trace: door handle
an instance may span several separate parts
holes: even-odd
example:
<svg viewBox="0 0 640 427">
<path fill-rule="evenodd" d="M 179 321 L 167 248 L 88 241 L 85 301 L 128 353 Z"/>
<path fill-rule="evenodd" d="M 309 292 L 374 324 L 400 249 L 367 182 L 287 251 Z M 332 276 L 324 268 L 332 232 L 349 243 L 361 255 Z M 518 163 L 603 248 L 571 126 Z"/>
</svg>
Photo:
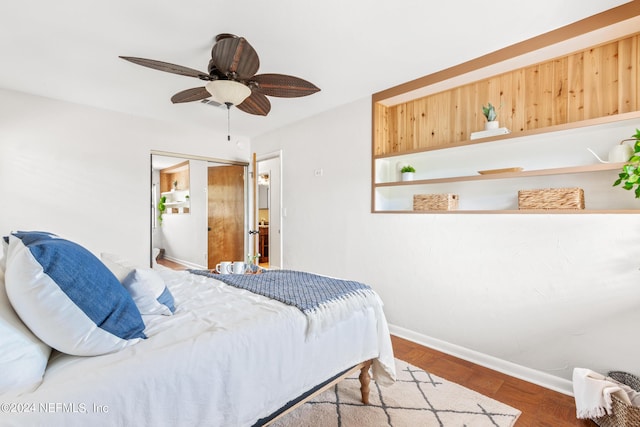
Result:
<svg viewBox="0 0 640 427">
<path fill-rule="evenodd" d="M 250 235 L 257 234 L 260 232 L 257 230 L 249 230 L 248 232 Z"/>
</svg>

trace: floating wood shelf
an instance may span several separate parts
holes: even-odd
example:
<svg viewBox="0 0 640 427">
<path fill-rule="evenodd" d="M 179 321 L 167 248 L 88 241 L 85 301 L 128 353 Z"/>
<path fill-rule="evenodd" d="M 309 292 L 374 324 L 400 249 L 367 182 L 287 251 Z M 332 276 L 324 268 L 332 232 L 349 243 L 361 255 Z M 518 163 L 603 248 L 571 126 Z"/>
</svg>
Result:
<svg viewBox="0 0 640 427">
<path fill-rule="evenodd" d="M 423 185 L 457 182 L 491 180 L 528 177 L 554 175 L 582 173 L 614 170 L 621 169 L 625 162 L 617 163 L 596 164 L 557 168 L 501 173 L 491 174 L 437 178 L 409 181 L 404 181 L 380 183 L 376 183 L 374 187 L 387 187 L 413 185 Z"/>
<path fill-rule="evenodd" d="M 507 134 L 471 140 L 466 140 L 439 146 L 428 147 L 392 153 L 376 155 L 373 156 L 374 160 L 377 159 L 391 158 L 400 156 L 417 154 L 440 150 L 498 141 L 502 141 L 554 132 L 557 132 L 593 126 L 611 124 L 620 122 L 636 120 L 640 119 L 640 110 L 631 112 L 590 119 L 569 123 L 524 131 L 514 132 Z"/>
</svg>

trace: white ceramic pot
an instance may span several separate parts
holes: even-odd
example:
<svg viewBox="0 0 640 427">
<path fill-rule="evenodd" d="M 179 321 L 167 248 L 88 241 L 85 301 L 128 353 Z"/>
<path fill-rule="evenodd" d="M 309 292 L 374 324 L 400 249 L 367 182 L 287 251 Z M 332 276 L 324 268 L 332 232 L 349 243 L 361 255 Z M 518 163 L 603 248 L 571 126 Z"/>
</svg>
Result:
<svg viewBox="0 0 640 427">
<path fill-rule="evenodd" d="M 499 121 L 495 120 L 493 121 L 491 121 L 485 122 L 485 130 L 499 129 Z"/>
<path fill-rule="evenodd" d="M 406 172 L 402 173 L 402 181 L 413 181 L 414 179 L 414 172 Z"/>
</svg>

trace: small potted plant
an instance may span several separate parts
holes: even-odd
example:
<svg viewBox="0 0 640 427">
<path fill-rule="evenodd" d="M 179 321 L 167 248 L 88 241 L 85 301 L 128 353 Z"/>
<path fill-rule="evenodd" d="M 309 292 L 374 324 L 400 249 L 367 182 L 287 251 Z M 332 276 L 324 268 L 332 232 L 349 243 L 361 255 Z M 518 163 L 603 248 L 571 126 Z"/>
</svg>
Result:
<svg viewBox="0 0 640 427">
<path fill-rule="evenodd" d="M 640 198 L 640 129 L 636 129 L 636 133 L 630 137 L 635 140 L 633 148 L 633 154 L 623 167 L 618 179 L 614 182 L 613 186 L 617 186 L 621 184 L 625 190 L 634 190 L 635 196 L 636 198 Z"/>
<path fill-rule="evenodd" d="M 402 167 L 401 171 L 402 181 L 411 181 L 414 179 L 415 169 L 412 165 L 406 165 Z"/>
<path fill-rule="evenodd" d="M 494 129 L 499 128 L 499 123 L 497 119 L 497 115 L 496 108 L 489 102 L 487 106 L 482 105 L 482 111 L 487 121 L 485 124 L 485 130 Z"/>
</svg>

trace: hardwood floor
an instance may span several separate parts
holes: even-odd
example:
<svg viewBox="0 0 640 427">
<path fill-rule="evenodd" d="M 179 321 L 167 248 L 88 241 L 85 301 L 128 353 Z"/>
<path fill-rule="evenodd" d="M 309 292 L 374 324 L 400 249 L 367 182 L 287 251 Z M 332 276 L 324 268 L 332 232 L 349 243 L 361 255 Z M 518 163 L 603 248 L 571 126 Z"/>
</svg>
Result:
<svg viewBox="0 0 640 427">
<path fill-rule="evenodd" d="M 176 270 L 184 270 L 189 268 L 183 265 L 169 260 L 164 258 L 157 258 L 157 263 L 166 267 L 169 268 Z"/>
<path fill-rule="evenodd" d="M 395 357 L 441 377 L 493 398 L 520 410 L 522 414 L 516 423 L 516 427 L 551 427 L 574 426 L 592 427 L 597 425 L 589 420 L 580 420 L 576 418 L 575 406 L 573 397 L 562 394 L 454 357 L 392 335 L 392 340 Z"/>
</svg>

